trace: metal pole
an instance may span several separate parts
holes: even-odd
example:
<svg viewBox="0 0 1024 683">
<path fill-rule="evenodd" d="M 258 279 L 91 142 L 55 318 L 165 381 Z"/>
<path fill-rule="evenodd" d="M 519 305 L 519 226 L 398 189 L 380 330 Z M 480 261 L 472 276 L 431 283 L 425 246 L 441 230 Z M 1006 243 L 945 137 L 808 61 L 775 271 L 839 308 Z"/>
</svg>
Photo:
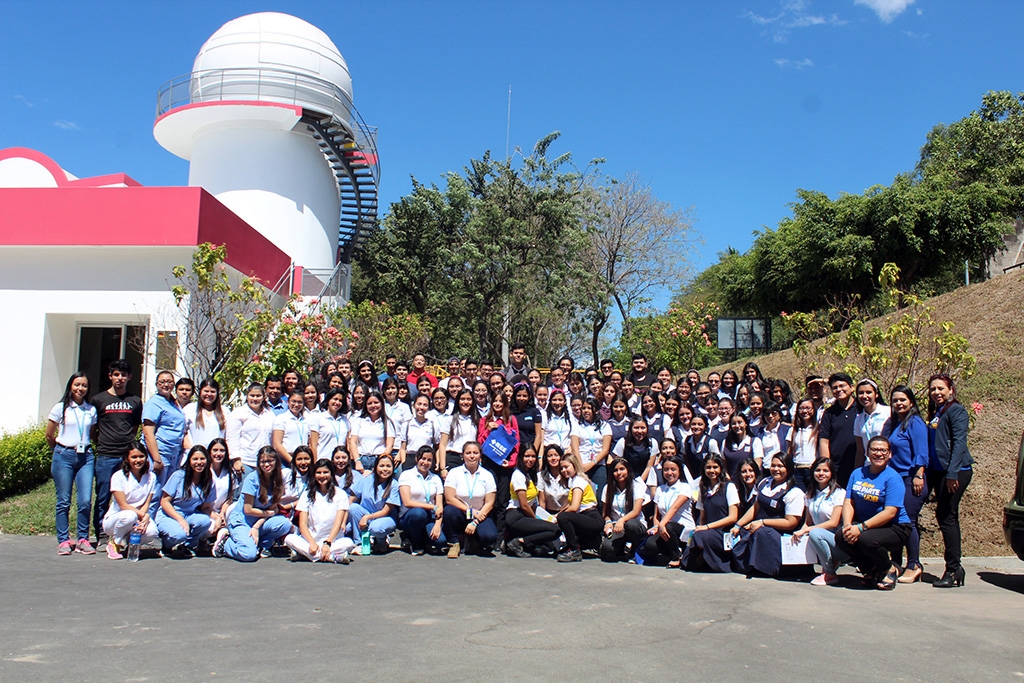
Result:
<svg viewBox="0 0 1024 683">
<path fill-rule="evenodd" d="M 966 259 L 964 263 L 965 267 L 964 273 L 965 275 L 965 285 L 968 286 L 970 285 L 969 272 L 969 261 Z"/>
</svg>

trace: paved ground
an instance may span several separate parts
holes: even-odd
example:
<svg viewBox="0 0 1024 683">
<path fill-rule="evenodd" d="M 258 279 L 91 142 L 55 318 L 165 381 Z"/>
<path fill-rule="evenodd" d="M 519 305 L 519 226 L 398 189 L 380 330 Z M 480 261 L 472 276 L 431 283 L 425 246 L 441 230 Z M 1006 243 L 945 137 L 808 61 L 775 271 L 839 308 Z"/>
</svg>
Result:
<svg viewBox="0 0 1024 683">
<path fill-rule="evenodd" d="M 701 575 L 633 565 L 608 566 L 595 559 L 569 565 L 539 559 L 410 557 L 397 551 L 386 557 L 357 558 L 351 566 L 295 564 L 276 558 L 245 566 L 226 559 L 108 561 L 104 556 L 57 558 L 53 538 L 0 536 L 0 681 L 190 681 L 369 680 L 414 681 L 495 679 L 510 680 L 906 680 L 945 681 L 1020 680 L 1024 675 L 1024 563 L 1014 558 L 970 559 L 965 589 L 938 590 L 925 583 L 899 587 L 892 593 L 860 590 L 853 575 L 845 576 L 843 588 L 817 588 L 795 581 L 749 580 L 737 575 Z M 937 572 L 942 566 L 933 561 L 925 569 Z"/>
</svg>

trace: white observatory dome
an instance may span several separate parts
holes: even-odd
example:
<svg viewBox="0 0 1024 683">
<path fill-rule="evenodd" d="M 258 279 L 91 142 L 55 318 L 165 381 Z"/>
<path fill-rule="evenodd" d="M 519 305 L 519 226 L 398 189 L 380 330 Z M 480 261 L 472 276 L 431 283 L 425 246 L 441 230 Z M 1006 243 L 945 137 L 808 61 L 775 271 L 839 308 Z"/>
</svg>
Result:
<svg viewBox="0 0 1024 683">
<path fill-rule="evenodd" d="M 352 81 L 346 62 L 335 45 L 325 33 L 302 19 L 284 13 L 265 12 L 247 15 L 227 22 L 204 43 L 194 61 L 192 84 L 192 102 L 230 99 L 268 101 L 298 104 L 307 108 L 337 115 L 343 121 L 348 121 L 352 99 Z M 343 94 L 340 98 L 328 84 L 336 86 Z"/>
</svg>

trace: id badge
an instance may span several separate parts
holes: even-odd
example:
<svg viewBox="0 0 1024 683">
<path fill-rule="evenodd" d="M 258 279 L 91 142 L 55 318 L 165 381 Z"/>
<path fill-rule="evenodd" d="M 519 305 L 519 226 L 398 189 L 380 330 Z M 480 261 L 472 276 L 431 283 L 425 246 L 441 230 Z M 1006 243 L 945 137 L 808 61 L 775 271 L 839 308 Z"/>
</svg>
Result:
<svg viewBox="0 0 1024 683">
<path fill-rule="evenodd" d="M 734 538 L 730 532 L 726 531 L 723 535 L 723 550 L 731 550 L 734 544 Z"/>
<path fill-rule="evenodd" d="M 466 512 L 466 519 L 471 521 L 473 518 L 473 510 L 472 508 L 468 508 Z"/>
<path fill-rule="evenodd" d="M 76 453 L 79 454 L 83 454 L 86 452 L 88 445 L 80 442 L 76 447 Z"/>
</svg>

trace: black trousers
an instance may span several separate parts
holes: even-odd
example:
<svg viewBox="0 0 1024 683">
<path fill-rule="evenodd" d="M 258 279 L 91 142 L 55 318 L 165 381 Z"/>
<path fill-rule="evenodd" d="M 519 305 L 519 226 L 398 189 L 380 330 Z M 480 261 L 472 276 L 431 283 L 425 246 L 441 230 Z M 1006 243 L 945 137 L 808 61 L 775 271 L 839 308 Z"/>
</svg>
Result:
<svg viewBox="0 0 1024 683">
<path fill-rule="evenodd" d="M 946 572 L 953 572 L 961 567 L 961 531 L 959 517 L 959 505 L 962 497 L 973 476 L 973 470 L 961 470 L 958 475 L 959 486 L 956 492 L 952 493 L 948 490 L 944 472 L 929 472 L 929 485 L 935 493 L 936 507 L 936 519 L 942 535 L 944 544 L 944 556 Z"/>
<path fill-rule="evenodd" d="M 684 526 L 674 522 L 667 522 L 666 527 L 670 537 L 667 541 L 658 534 L 647 537 L 640 551 L 645 563 L 655 566 L 665 566 L 671 561 L 680 559 L 681 551 L 681 542 L 680 538 Z"/>
<path fill-rule="evenodd" d="M 601 533 L 603 526 L 603 519 L 596 507 L 583 512 L 562 512 L 557 515 L 558 525 L 566 539 L 566 545 L 569 550 L 578 550 L 584 547 L 595 549 L 599 548 Z"/>
<path fill-rule="evenodd" d="M 842 536 L 842 527 L 836 530 L 836 550 L 851 558 L 861 571 L 866 574 L 871 574 L 879 578 L 889 571 L 893 563 L 892 556 L 901 552 L 911 533 L 911 524 L 893 524 L 886 527 L 867 529 L 860 534 L 856 543 L 850 544 Z"/>
<path fill-rule="evenodd" d="M 514 468 L 504 467 L 496 463 L 489 458 L 483 457 L 482 462 L 485 468 L 493 475 L 496 485 L 495 505 L 490 516 L 494 519 L 498 535 L 498 543 L 504 541 L 506 536 L 506 512 L 511 495 L 511 479 Z"/>
<path fill-rule="evenodd" d="M 638 517 L 624 523 L 624 533 L 618 537 L 603 537 L 601 543 L 600 555 L 603 561 L 615 562 L 625 559 L 625 543 L 630 543 L 634 552 L 639 551 L 647 534 L 646 529 Z"/>
<path fill-rule="evenodd" d="M 561 532 L 556 524 L 525 515 L 522 511 L 516 508 L 507 509 L 505 517 L 506 530 L 509 538 L 522 538 L 524 547 L 528 551 L 535 547 L 547 544 L 558 538 Z"/>
</svg>

